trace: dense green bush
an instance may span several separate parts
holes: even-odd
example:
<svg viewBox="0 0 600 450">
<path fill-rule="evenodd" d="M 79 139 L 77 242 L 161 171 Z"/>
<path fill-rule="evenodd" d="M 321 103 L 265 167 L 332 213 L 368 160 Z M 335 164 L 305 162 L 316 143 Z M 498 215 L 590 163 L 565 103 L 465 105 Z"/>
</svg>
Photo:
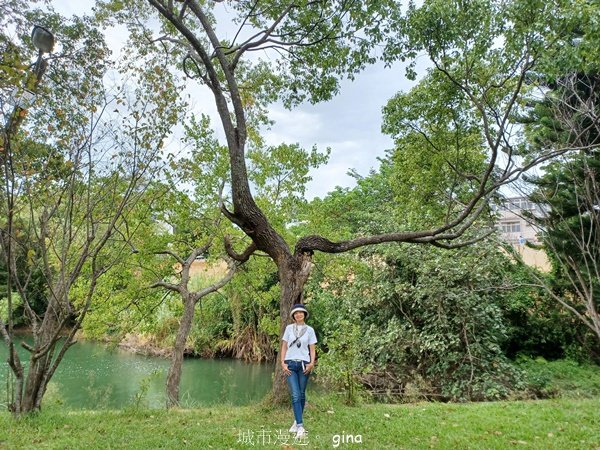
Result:
<svg viewBox="0 0 600 450">
<path fill-rule="evenodd" d="M 504 277 L 511 282 L 505 287 L 510 288 L 510 294 L 502 296 L 502 301 L 498 303 L 507 327 L 507 337 L 502 346 L 504 352 L 509 358 L 514 359 L 523 356 L 533 358 L 540 357 L 550 360 L 568 358 L 580 361 L 600 361 L 600 350 L 597 345 L 597 339 L 573 314 L 562 307 L 543 290 L 534 283 L 529 272 L 531 269 L 515 264 L 507 264 L 504 268 Z M 539 274 L 548 279 L 548 284 L 552 285 L 552 274 Z"/>
<path fill-rule="evenodd" d="M 508 261 L 493 244 L 482 244 L 451 252 L 423 246 L 388 246 L 384 252 L 362 253 L 359 258 L 347 264 L 346 276 L 340 277 L 339 268 L 324 268 L 321 280 L 313 282 L 310 308 L 316 312 L 315 319 L 322 336 L 323 350 L 338 349 L 342 342 L 354 342 L 357 347 L 353 361 L 353 375 L 374 393 L 397 398 L 425 398 L 460 401 L 507 398 L 513 390 L 523 387 L 521 374 L 503 353 L 502 346 L 509 334 L 500 305 L 511 292 L 503 289 L 507 282 L 502 269 Z M 343 331 L 345 322 L 360 326 L 360 338 Z M 322 362 L 332 364 L 329 357 Z M 327 285 L 327 295 L 321 285 Z"/>
<path fill-rule="evenodd" d="M 559 397 L 568 398 L 594 398 L 600 396 L 600 366 L 588 363 L 580 363 L 576 361 L 567 359 L 552 361 L 548 361 L 541 357 L 533 358 L 520 357 L 517 362 L 518 366 L 524 371 L 527 385 L 528 393 L 537 398 Z"/>
</svg>

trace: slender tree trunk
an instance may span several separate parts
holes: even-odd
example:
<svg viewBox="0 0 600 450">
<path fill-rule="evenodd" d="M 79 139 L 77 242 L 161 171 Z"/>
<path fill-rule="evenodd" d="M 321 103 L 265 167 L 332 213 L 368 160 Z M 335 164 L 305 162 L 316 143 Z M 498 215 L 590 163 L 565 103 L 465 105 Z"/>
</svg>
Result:
<svg viewBox="0 0 600 450">
<path fill-rule="evenodd" d="M 17 415 L 21 412 L 22 399 L 24 382 L 24 369 L 18 357 L 17 351 L 15 347 L 14 341 L 11 340 L 9 346 L 9 358 L 8 363 L 15 377 L 15 382 L 13 390 L 8 397 L 10 403 L 8 409 Z"/>
<path fill-rule="evenodd" d="M 166 387 L 166 392 L 167 396 L 166 403 L 166 407 L 170 408 L 179 406 L 179 391 L 185 345 L 190 332 L 194 316 L 196 303 L 192 297 L 188 295 L 185 299 L 184 305 L 184 309 L 172 354 L 172 359 L 167 378 Z"/>
</svg>

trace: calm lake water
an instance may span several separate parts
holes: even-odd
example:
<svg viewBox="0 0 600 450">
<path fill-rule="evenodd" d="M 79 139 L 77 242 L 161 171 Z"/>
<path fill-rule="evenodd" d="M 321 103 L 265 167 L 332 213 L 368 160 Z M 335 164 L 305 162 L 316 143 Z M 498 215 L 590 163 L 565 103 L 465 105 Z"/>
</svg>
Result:
<svg viewBox="0 0 600 450">
<path fill-rule="evenodd" d="M 160 408 L 165 406 L 165 384 L 169 363 L 168 359 L 138 355 L 98 343 L 80 341 L 68 350 L 51 382 L 44 401 L 48 405 L 59 402 L 70 408 L 84 409 L 107 408 L 122 408 L 138 404 L 153 408 Z M 229 359 L 210 360 L 204 359 L 184 359 L 180 392 L 181 406 L 192 407 L 223 403 L 242 405 L 260 400 L 271 390 L 273 364 L 251 364 Z M 7 378 L 10 370 L 6 361 L 8 351 L 4 342 L 0 342 L 0 407 L 6 403 Z M 28 353 L 21 348 L 21 358 L 28 358 Z"/>
</svg>

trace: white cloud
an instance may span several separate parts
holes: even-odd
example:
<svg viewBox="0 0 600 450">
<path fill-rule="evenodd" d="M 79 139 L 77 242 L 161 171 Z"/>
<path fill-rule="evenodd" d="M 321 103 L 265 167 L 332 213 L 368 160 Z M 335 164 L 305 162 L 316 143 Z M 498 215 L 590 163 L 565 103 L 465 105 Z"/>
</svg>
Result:
<svg viewBox="0 0 600 450">
<path fill-rule="evenodd" d="M 343 80 L 340 94 L 329 101 L 315 105 L 305 104 L 291 111 L 286 110 L 280 105 L 274 105 L 270 110 L 270 116 L 276 123 L 265 134 L 268 144 L 275 145 L 282 142 L 297 142 L 307 148 L 315 144 L 322 150 L 331 147 L 330 163 L 312 173 L 313 179 L 306 192 L 308 197 L 323 196 L 337 186 L 350 187 L 355 184 L 355 179 L 346 174 L 352 168 L 362 175 L 367 175 L 371 169 L 379 167 L 378 157 L 383 157 L 386 150 L 393 147 L 392 138 L 381 133 L 382 115 L 382 108 L 390 98 L 398 92 L 408 90 L 414 84 L 404 78 L 403 67 L 397 66 L 385 70 L 381 64 L 368 68 L 353 81 Z"/>
<path fill-rule="evenodd" d="M 76 1 L 68 0 L 53 0 L 52 4 L 55 10 L 66 16 L 90 14 L 91 13 L 91 9 L 94 4 L 94 2 L 90 0 L 80 0 Z"/>
<path fill-rule="evenodd" d="M 269 117 L 276 122 L 271 129 L 264 132 L 266 142 L 270 145 L 276 145 L 285 142 L 292 143 L 299 142 L 304 145 L 319 134 L 322 124 L 322 119 L 320 113 L 298 110 L 289 111 L 278 105 L 273 105 L 269 110 Z"/>
</svg>

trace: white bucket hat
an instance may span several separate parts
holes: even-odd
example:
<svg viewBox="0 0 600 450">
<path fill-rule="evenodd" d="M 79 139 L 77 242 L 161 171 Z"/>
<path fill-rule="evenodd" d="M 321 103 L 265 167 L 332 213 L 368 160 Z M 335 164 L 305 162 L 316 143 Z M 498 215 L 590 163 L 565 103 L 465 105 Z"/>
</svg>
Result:
<svg viewBox="0 0 600 450">
<path fill-rule="evenodd" d="M 300 311 L 304 312 L 305 314 L 305 320 L 309 315 L 309 314 L 307 310 L 303 304 L 294 304 L 290 312 L 290 317 L 293 318 L 294 313 Z"/>
</svg>

